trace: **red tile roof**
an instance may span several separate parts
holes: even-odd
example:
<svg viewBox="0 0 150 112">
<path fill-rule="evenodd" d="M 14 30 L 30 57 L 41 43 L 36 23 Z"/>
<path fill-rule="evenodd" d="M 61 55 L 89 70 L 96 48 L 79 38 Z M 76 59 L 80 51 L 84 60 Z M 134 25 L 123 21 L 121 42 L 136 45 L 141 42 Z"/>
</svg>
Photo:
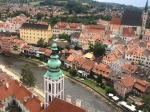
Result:
<svg viewBox="0 0 150 112">
<path fill-rule="evenodd" d="M 51 49 L 47 49 L 44 51 L 44 55 L 49 56 L 51 55 L 52 51 Z"/>
<path fill-rule="evenodd" d="M 143 92 L 145 92 L 148 86 L 148 83 L 139 79 L 136 79 L 136 81 L 134 87 L 139 90 Z"/>
<path fill-rule="evenodd" d="M 123 19 L 119 18 L 112 18 L 110 22 L 110 24 L 119 25 L 121 25 L 121 20 Z"/>
<path fill-rule="evenodd" d="M 73 61 L 75 57 L 74 55 L 70 54 L 68 58 L 67 57 L 67 61 L 72 62 L 73 62 Z"/>
<path fill-rule="evenodd" d="M 21 83 L 16 80 L 13 80 L 7 84 L 9 84 L 9 86 L 10 87 L 6 88 L 6 84 L 1 86 L 0 87 L 0 92 L 1 90 L 0 95 L 0 100 L 2 100 L 6 98 L 11 95 L 14 95 L 27 109 L 31 112 L 40 112 L 42 111 L 44 107 L 41 107 L 40 104 L 44 102 L 41 102 L 37 96 L 36 96 L 31 95 L 34 94 L 23 85 L 21 85 Z M 24 98 L 27 98 L 28 99 L 25 103 Z"/>
<path fill-rule="evenodd" d="M 85 110 L 72 104 L 57 98 L 54 98 L 53 100 L 49 105 L 43 112 L 87 112 Z"/>
<path fill-rule="evenodd" d="M 123 78 L 122 76 L 122 79 L 117 80 L 117 84 L 118 83 L 126 87 L 130 87 L 134 85 L 134 78 L 130 75 L 126 74 Z M 121 81 L 121 82 L 120 83 L 120 81 Z"/>
<path fill-rule="evenodd" d="M 130 28 L 123 28 L 123 36 L 126 37 L 134 37 L 135 35 L 134 29 L 129 27 Z"/>
<path fill-rule="evenodd" d="M 0 103 L 0 107 L 1 109 L 4 105 Z"/>
<path fill-rule="evenodd" d="M 122 67 L 123 69 L 128 71 L 129 72 L 134 73 L 136 71 L 137 67 L 134 65 L 132 65 L 128 63 L 126 64 Z"/>
<path fill-rule="evenodd" d="M 87 70 L 91 70 L 95 64 L 95 62 L 88 59 L 87 58 L 82 66 L 82 68 Z"/>
</svg>

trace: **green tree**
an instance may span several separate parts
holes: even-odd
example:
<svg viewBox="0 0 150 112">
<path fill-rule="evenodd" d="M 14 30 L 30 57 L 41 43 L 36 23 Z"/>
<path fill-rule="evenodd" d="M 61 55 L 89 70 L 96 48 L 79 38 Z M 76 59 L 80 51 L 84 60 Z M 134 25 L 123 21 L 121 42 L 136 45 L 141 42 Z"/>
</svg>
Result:
<svg viewBox="0 0 150 112">
<path fill-rule="evenodd" d="M 150 94 L 145 94 L 144 96 L 143 94 L 142 100 L 143 104 L 139 109 L 143 110 L 145 112 L 150 112 Z"/>
<path fill-rule="evenodd" d="M 96 43 L 94 46 L 93 51 L 94 56 L 96 57 L 103 56 L 105 53 L 105 46 L 100 43 Z"/>
<path fill-rule="evenodd" d="M 70 36 L 67 34 L 64 33 L 59 35 L 59 39 L 63 39 L 68 41 L 69 43 L 71 41 Z"/>
<path fill-rule="evenodd" d="M 73 69 L 70 69 L 69 73 L 73 76 L 76 76 L 77 74 L 77 70 L 75 68 L 71 68 Z"/>
<path fill-rule="evenodd" d="M 44 18 L 44 14 L 40 13 L 37 13 L 35 16 L 37 20 L 41 20 L 42 18 L 43 16 Z"/>
<path fill-rule="evenodd" d="M 29 65 L 30 64 L 25 64 L 21 69 L 21 74 L 22 78 L 20 79 L 26 86 L 31 87 L 35 86 L 36 80 L 36 78 L 35 78 L 31 69 Z"/>
<path fill-rule="evenodd" d="M 106 94 L 110 93 L 114 93 L 115 92 L 114 87 L 106 86 Z"/>
<path fill-rule="evenodd" d="M 99 84 L 103 83 L 102 82 L 102 75 L 100 75 L 102 74 L 98 75 L 96 82 Z"/>
<path fill-rule="evenodd" d="M 43 47 L 45 45 L 44 40 L 45 39 L 40 38 L 37 42 L 37 46 L 39 47 Z"/>
</svg>

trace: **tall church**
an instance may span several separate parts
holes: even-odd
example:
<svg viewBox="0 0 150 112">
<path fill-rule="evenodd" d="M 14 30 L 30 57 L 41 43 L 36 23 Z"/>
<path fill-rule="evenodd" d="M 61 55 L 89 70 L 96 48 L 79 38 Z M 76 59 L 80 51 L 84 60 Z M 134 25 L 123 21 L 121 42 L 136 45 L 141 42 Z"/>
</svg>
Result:
<svg viewBox="0 0 150 112">
<path fill-rule="evenodd" d="M 148 0 L 147 1 L 145 7 L 143 11 L 144 12 L 136 11 L 125 11 L 122 18 L 120 30 L 120 35 L 124 34 L 123 33 L 123 28 L 129 27 L 133 27 L 134 30 L 137 37 L 139 37 L 139 36 L 144 34 L 145 32 L 146 20 L 147 22 L 148 16 Z"/>
<path fill-rule="evenodd" d="M 51 47 L 52 51 L 52 53 L 50 57 L 50 60 L 48 62 L 48 68 L 49 66 L 48 70 L 44 76 L 44 84 L 45 100 L 45 108 L 49 105 L 50 101 L 51 103 L 54 98 L 64 99 L 64 75 L 60 69 L 61 63 L 60 59 L 59 61 L 58 51 L 57 44 L 55 43 L 53 43 Z"/>
</svg>

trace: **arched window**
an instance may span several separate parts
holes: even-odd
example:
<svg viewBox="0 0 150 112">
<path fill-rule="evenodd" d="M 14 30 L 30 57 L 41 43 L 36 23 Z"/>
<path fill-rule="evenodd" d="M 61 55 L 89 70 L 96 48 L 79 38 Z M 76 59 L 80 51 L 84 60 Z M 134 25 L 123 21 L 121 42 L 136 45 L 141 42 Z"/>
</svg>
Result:
<svg viewBox="0 0 150 112">
<path fill-rule="evenodd" d="M 51 96 L 49 96 L 49 102 L 51 102 Z"/>
<path fill-rule="evenodd" d="M 51 84 L 49 84 L 49 92 L 51 92 Z"/>
</svg>

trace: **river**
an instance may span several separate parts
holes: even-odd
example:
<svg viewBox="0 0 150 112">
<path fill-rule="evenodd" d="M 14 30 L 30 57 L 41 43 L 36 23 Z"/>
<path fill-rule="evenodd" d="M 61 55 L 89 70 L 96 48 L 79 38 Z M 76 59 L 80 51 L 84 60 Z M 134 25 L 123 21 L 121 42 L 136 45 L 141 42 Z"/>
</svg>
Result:
<svg viewBox="0 0 150 112">
<path fill-rule="evenodd" d="M 114 109 L 108 104 L 100 98 L 95 95 L 94 93 L 89 90 L 88 90 L 80 85 L 75 83 L 75 82 L 70 80 L 69 78 L 65 78 L 65 96 L 67 95 L 71 95 L 72 103 L 75 104 L 76 99 L 78 99 L 82 100 L 82 107 L 85 109 L 90 111 L 91 112 L 118 112 Z M 21 71 L 21 67 L 27 62 L 20 60 L 15 59 L 10 57 L 7 57 L 1 54 L 0 55 L 0 64 L 6 66 L 11 69 L 18 73 L 22 72 Z M 40 88 L 43 89 L 43 85 L 44 81 L 43 75 L 45 74 L 47 70 L 46 69 L 37 67 L 36 65 L 32 63 L 27 63 L 29 64 L 31 68 L 34 73 L 35 78 L 36 76 L 37 81 L 36 85 Z"/>
</svg>

